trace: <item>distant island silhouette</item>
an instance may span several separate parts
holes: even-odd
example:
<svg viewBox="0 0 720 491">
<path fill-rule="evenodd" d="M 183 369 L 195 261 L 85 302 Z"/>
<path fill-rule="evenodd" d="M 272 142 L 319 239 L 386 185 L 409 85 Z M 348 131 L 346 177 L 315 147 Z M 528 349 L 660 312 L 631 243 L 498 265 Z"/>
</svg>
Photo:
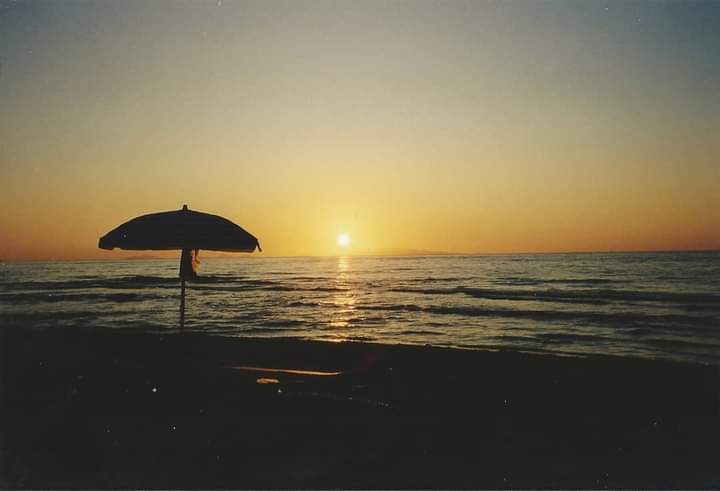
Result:
<svg viewBox="0 0 720 491">
<path fill-rule="evenodd" d="M 364 256 L 446 256 L 444 255 L 450 256 L 463 255 L 458 253 L 443 251 L 421 250 L 415 249 L 393 248 L 389 248 L 387 249 L 379 249 L 353 252 L 353 255 Z"/>
</svg>

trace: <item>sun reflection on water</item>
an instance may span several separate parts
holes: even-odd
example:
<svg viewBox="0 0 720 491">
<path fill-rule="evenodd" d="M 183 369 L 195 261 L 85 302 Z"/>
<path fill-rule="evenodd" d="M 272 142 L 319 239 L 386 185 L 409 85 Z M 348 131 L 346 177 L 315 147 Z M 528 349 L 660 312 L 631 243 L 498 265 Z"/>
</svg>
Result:
<svg viewBox="0 0 720 491">
<path fill-rule="evenodd" d="M 335 291 L 333 297 L 333 308 L 331 312 L 330 323 L 331 327 L 342 328 L 351 327 L 351 322 L 355 315 L 355 307 L 357 299 L 357 295 L 352 285 L 352 273 L 350 265 L 351 259 L 345 255 L 338 258 L 337 269 L 334 281 Z M 338 336 L 343 337 L 338 333 Z"/>
</svg>

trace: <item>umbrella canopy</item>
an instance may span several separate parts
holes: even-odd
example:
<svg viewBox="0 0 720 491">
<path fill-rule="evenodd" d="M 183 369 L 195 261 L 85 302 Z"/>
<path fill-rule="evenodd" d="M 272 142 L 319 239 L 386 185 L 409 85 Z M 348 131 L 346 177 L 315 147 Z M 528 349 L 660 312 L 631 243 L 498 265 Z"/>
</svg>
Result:
<svg viewBox="0 0 720 491">
<path fill-rule="evenodd" d="M 148 214 L 137 217 L 124 223 L 100 238 L 99 248 L 110 250 L 117 248 L 129 250 L 210 250 L 230 252 L 253 252 L 256 248 L 261 252 L 258 239 L 236 224 L 220 216 L 189 210 L 185 204 L 181 210 Z"/>
<path fill-rule="evenodd" d="M 223 217 L 189 210 L 185 204 L 181 210 L 143 215 L 124 223 L 101 237 L 98 248 L 111 250 L 117 247 L 121 249 L 142 250 L 202 249 L 215 251 L 236 252 L 253 252 L 256 248 L 262 252 L 258 239 L 238 225 Z"/>
<path fill-rule="evenodd" d="M 181 287 L 180 326 L 184 327 L 185 295 L 185 282 L 196 278 L 198 263 L 197 254 L 200 249 L 230 252 L 253 252 L 256 248 L 262 253 L 258 239 L 236 224 L 220 216 L 189 210 L 186 204 L 181 210 L 149 214 L 137 217 L 122 224 L 99 239 L 99 248 L 110 250 L 117 248 L 129 250 L 182 250 L 180 270 Z"/>
</svg>

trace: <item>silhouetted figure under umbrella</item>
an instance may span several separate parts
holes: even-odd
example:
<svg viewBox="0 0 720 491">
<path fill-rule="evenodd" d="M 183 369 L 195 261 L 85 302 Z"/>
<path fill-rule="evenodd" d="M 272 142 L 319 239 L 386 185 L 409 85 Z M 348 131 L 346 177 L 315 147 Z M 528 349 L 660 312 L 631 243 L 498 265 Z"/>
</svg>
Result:
<svg viewBox="0 0 720 491">
<path fill-rule="evenodd" d="M 220 216 L 189 210 L 186 204 L 181 210 L 156 213 L 139 216 L 124 223 L 100 238 L 99 248 L 110 250 L 117 248 L 129 250 L 182 250 L 179 274 L 181 282 L 180 326 L 184 328 L 185 282 L 196 278 L 199 264 L 198 254 L 200 249 L 230 252 L 253 252 L 256 248 L 262 253 L 258 239 L 236 224 Z"/>
</svg>

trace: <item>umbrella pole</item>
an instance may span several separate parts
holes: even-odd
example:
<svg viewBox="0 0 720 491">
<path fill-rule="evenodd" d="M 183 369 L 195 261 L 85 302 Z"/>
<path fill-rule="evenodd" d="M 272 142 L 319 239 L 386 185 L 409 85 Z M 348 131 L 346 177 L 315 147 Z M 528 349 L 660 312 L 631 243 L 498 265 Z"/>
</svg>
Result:
<svg viewBox="0 0 720 491">
<path fill-rule="evenodd" d="M 180 328 L 183 329 L 184 327 L 184 322 L 185 300 L 185 278 L 181 278 L 181 292 L 180 315 Z"/>
</svg>

